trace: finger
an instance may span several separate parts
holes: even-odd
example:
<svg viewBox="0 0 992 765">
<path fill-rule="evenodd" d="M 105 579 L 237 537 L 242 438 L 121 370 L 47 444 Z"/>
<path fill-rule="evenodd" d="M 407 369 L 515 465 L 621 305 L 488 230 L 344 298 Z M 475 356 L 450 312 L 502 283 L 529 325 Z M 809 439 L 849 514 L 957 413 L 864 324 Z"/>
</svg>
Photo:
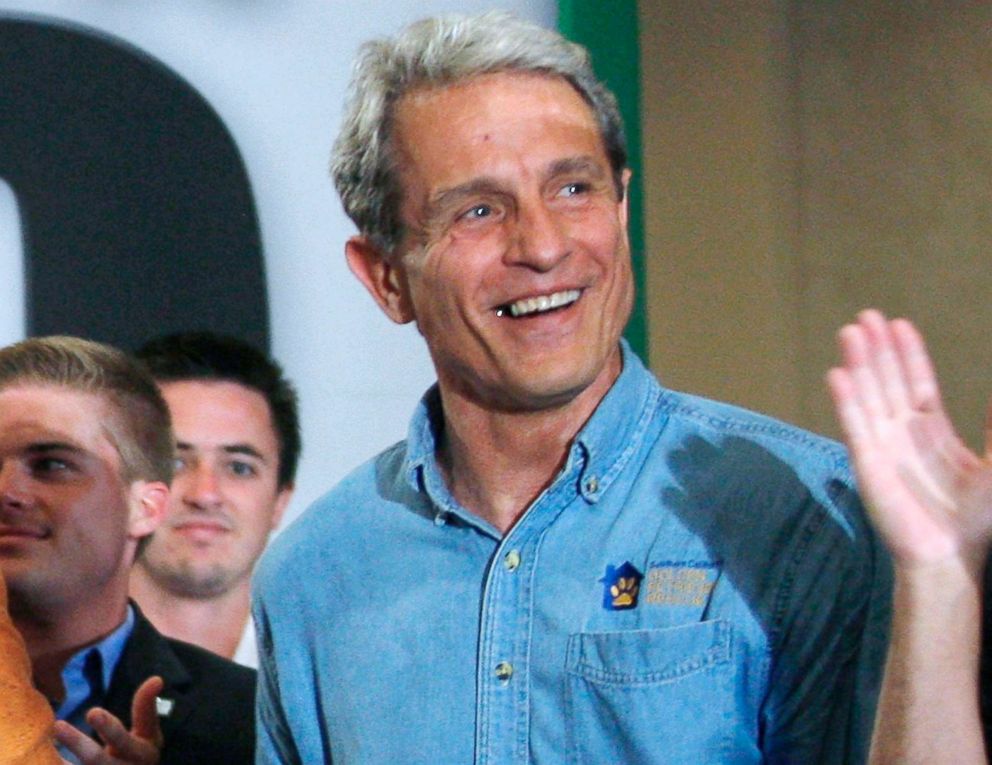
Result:
<svg viewBox="0 0 992 765">
<path fill-rule="evenodd" d="M 888 415 L 904 412 L 909 406 L 910 397 L 908 384 L 905 371 L 897 350 L 890 323 L 880 311 L 870 309 L 861 312 L 858 317 L 867 341 L 868 361 L 874 371 L 879 388 L 880 398 Z"/>
<path fill-rule="evenodd" d="M 160 719 L 157 712 L 156 699 L 164 687 L 164 682 L 160 676 L 151 676 L 135 692 L 132 703 L 132 731 L 134 735 L 159 745 L 161 744 L 162 738 Z"/>
<path fill-rule="evenodd" d="M 867 440 L 869 435 L 863 412 L 856 394 L 850 372 L 843 368 L 834 368 L 828 371 L 826 379 L 829 392 L 833 401 L 836 414 L 846 441 L 853 448 Z"/>
<path fill-rule="evenodd" d="M 119 744 L 127 745 L 129 733 L 126 727 L 115 715 L 100 707 L 94 707 L 87 712 L 86 721 L 107 745 L 116 749 Z"/>
<path fill-rule="evenodd" d="M 82 765 L 106 765 L 109 759 L 105 753 L 103 747 L 95 741 L 65 721 L 55 721 L 54 726 L 54 732 L 56 740 L 76 757 Z"/>
<path fill-rule="evenodd" d="M 962 481 L 966 481 L 982 468 L 980 458 L 968 448 L 957 433 L 948 417 L 942 411 L 934 415 L 915 418 L 908 423 L 908 431 L 924 468 L 924 472 L 940 485 L 947 487 L 943 492 L 958 493 L 964 491 Z M 944 504 L 951 505 L 956 504 L 955 500 L 946 500 Z"/>
<path fill-rule="evenodd" d="M 153 762 L 157 759 L 151 756 L 157 754 L 157 747 L 152 742 L 141 739 L 129 732 L 116 716 L 104 709 L 96 707 L 90 710 L 86 717 L 87 721 L 106 744 L 107 753 L 115 758 L 130 763 L 140 763 Z"/>
<path fill-rule="evenodd" d="M 877 424 L 888 420 L 890 416 L 889 408 L 883 399 L 882 386 L 870 359 L 870 349 L 866 329 L 860 323 L 846 326 L 840 330 L 838 337 L 844 364 L 851 386 L 851 390 L 860 410 L 865 427 L 874 432 L 877 428 Z"/>
<path fill-rule="evenodd" d="M 857 323 L 852 323 L 843 326 L 838 332 L 837 339 L 843 366 L 850 371 L 856 368 L 867 364 L 867 344 L 864 337 L 864 329 Z"/>
<path fill-rule="evenodd" d="M 904 319 L 895 319 L 891 324 L 892 338 L 903 366 L 910 392 L 910 406 L 921 411 L 936 411 L 942 408 L 941 399 L 934 367 L 921 334 L 912 323 Z"/>
</svg>

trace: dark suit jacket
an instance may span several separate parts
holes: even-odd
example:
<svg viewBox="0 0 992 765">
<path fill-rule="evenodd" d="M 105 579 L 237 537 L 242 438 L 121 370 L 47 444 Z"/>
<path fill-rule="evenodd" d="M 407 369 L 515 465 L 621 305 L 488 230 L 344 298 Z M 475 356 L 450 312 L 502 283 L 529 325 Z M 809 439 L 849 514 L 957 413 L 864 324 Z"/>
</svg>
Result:
<svg viewBox="0 0 992 765">
<path fill-rule="evenodd" d="M 102 705 L 130 726 L 132 698 L 137 687 L 151 675 L 160 675 L 164 681 L 164 689 L 158 698 L 174 702 L 170 712 L 160 718 L 165 742 L 160 765 L 234 765 L 254 762 L 255 728 L 254 723 L 255 671 L 236 664 L 198 647 L 162 636 L 133 604 L 136 616 L 134 628 L 112 677 L 110 687 Z"/>
</svg>

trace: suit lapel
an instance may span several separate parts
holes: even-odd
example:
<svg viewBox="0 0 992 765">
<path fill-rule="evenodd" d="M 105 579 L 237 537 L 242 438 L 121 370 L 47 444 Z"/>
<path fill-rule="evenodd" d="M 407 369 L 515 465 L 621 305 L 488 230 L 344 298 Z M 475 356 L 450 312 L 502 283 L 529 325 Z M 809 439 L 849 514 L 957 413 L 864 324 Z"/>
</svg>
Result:
<svg viewBox="0 0 992 765">
<path fill-rule="evenodd" d="M 140 684 L 153 675 L 159 675 L 165 681 L 163 690 L 159 695 L 158 709 L 163 733 L 167 738 L 171 730 L 178 728 L 192 709 L 187 697 L 191 684 L 191 677 L 167 641 L 151 624 L 132 601 L 131 606 L 135 612 L 135 622 L 133 630 L 115 670 L 103 706 L 122 720 L 128 728 L 131 724 L 131 705 L 134 693 Z"/>
</svg>

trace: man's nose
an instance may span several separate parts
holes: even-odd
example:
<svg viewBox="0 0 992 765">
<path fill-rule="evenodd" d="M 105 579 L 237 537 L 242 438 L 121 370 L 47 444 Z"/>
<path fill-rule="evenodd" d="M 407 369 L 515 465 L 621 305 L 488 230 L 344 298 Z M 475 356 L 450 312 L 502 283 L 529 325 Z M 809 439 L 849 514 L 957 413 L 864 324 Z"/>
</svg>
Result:
<svg viewBox="0 0 992 765">
<path fill-rule="evenodd" d="M 0 465 L 0 504 L 4 507 L 25 507 L 29 502 L 30 495 L 26 488 L 23 475 L 14 462 L 4 460 Z"/>
<path fill-rule="evenodd" d="M 541 199 L 518 205 L 515 241 L 508 251 L 507 256 L 510 262 L 544 272 L 552 269 L 569 255 L 572 244 L 564 220 Z"/>
<path fill-rule="evenodd" d="M 219 504 L 222 499 L 220 484 L 216 471 L 212 466 L 200 463 L 186 474 L 184 478 L 183 499 L 188 504 L 203 509 L 208 509 Z"/>
</svg>

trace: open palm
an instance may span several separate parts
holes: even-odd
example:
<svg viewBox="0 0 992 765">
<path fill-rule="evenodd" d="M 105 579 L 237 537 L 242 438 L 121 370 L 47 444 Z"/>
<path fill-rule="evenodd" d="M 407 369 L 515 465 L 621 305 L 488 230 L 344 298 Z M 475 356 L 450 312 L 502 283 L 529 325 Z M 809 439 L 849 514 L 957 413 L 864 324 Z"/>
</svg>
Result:
<svg viewBox="0 0 992 765">
<path fill-rule="evenodd" d="M 978 457 L 961 442 L 944 410 L 932 365 L 921 336 L 907 320 L 887 321 L 881 313 L 872 310 L 860 313 L 857 323 L 844 327 L 839 334 L 842 365 L 829 371 L 828 383 L 852 457 L 862 493 L 874 521 L 898 562 L 910 565 L 927 564 L 958 556 L 976 564 L 983 559 L 992 533 L 992 461 L 989 457 L 992 435 L 986 427 L 986 457 Z"/>
</svg>

